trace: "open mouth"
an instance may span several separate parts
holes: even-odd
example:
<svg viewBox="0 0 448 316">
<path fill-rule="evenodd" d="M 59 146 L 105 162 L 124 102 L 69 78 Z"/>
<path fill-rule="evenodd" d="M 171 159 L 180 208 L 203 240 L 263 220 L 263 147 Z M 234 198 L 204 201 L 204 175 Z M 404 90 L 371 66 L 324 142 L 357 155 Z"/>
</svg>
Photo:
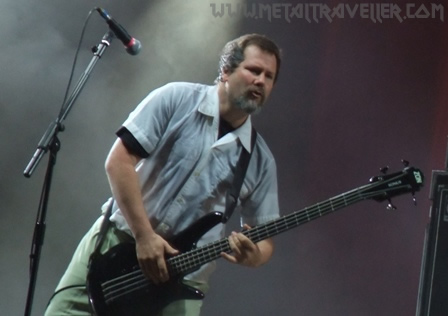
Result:
<svg viewBox="0 0 448 316">
<path fill-rule="evenodd" d="M 250 90 L 250 95 L 255 98 L 259 98 L 262 99 L 263 97 L 264 96 L 262 92 L 257 90 L 252 90 L 251 92 Z"/>
</svg>

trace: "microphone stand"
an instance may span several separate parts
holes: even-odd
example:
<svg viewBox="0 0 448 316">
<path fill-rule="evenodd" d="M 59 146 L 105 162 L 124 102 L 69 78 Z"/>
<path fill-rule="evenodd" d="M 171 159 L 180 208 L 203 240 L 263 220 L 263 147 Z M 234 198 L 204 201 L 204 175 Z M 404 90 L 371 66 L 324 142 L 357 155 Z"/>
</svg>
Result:
<svg viewBox="0 0 448 316">
<path fill-rule="evenodd" d="M 56 120 L 50 124 L 40 141 L 34 154 L 24 171 L 24 177 L 30 178 L 32 174 L 45 153 L 49 150 L 50 154 L 47 169 L 40 199 L 30 255 L 30 277 L 27 300 L 24 316 L 29 316 L 31 312 L 41 252 L 44 239 L 46 225 L 45 221 L 54 166 L 56 163 L 57 154 L 61 146 L 57 136 L 59 132 L 65 131 L 63 123 L 89 77 L 94 67 L 105 51 L 110 45 L 115 35 L 110 29 L 103 37 L 100 44 L 92 49 L 94 55 L 90 63 L 80 78 L 71 95 L 63 106 L 63 109 Z"/>
</svg>

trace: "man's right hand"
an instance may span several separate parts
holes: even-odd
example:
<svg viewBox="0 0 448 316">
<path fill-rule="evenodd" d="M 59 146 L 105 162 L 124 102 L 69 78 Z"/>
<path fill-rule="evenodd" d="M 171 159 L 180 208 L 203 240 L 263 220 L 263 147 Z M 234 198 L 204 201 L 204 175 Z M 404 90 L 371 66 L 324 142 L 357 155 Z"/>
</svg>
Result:
<svg viewBox="0 0 448 316">
<path fill-rule="evenodd" d="M 165 258 L 179 253 L 176 249 L 172 248 L 167 241 L 157 234 L 154 233 L 144 238 L 136 239 L 136 252 L 138 261 L 144 275 L 155 284 L 158 284 L 170 280 Z"/>
</svg>

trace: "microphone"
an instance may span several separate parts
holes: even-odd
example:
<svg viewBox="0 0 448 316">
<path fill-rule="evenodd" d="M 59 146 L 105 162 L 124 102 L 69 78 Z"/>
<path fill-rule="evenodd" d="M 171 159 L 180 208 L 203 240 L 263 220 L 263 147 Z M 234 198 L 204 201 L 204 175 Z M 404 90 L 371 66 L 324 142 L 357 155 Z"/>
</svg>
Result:
<svg viewBox="0 0 448 316">
<path fill-rule="evenodd" d="M 101 8 L 97 7 L 96 9 L 99 13 L 106 21 L 110 28 L 114 33 L 117 38 L 123 43 L 125 47 L 127 52 L 132 55 L 137 55 L 141 49 L 141 45 L 140 41 L 130 36 L 124 28 L 107 13 L 107 11 Z"/>
</svg>

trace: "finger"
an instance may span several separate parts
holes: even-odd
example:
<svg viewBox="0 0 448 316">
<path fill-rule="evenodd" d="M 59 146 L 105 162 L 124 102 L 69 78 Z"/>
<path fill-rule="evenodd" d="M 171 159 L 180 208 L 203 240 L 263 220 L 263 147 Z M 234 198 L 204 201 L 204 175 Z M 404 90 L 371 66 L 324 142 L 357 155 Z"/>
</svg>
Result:
<svg viewBox="0 0 448 316">
<path fill-rule="evenodd" d="M 166 272 L 166 267 L 165 262 L 163 257 L 158 258 L 160 259 L 154 258 L 156 259 L 139 259 L 139 263 L 142 271 L 146 278 L 150 279 L 149 280 L 155 284 L 158 284 L 165 281 L 166 279 L 166 275 L 164 271 L 165 270 Z"/>
<path fill-rule="evenodd" d="M 239 233 L 235 235 L 235 243 L 238 248 L 239 252 L 241 253 L 244 251 L 249 250 L 253 250 L 255 247 L 255 245 L 248 237 L 241 233 Z"/>
<path fill-rule="evenodd" d="M 224 253 L 221 253 L 222 258 L 223 258 L 228 261 L 235 264 L 238 263 L 237 259 L 235 257 L 223 252 Z"/>
<path fill-rule="evenodd" d="M 229 242 L 231 250 L 237 255 L 240 255 L 241 252 L 240 248 L 241 244 L 237 236 L 233 233 L 230 237 L 229 235 Z"/>
<path fill-rule="evenodd" d="M 170 255 L 175 255 L 179 254 L 179 251 L 172 247 L 167 243 L 167 244 L 165 248 L 166 253 Z"/>
<path fill-rule="evenodd" d="M 158 267 L 158 277 L 161 282 L 166 282 L 169 278 L 169 276 L 165 260 L 163 257 L 159 259 L 157 263 Z"/>
<path fill-rule="evenodd" d="M 231 250 L 233 251 L 233 250 L 236 246 L 232 235 L 231 234 L 228 238 L 229 245 Z"/>
<path fill-rule="evenodd" d="M 155 284 L 158 284 L 158 279 L 156 278 L 157 272 L 157 268 L 150 262 L 143 260 L 139 260 L 139 264 L 142 271 L 145 277 Z"/>
<path fill-rule="evenodd" d="M 246 249 L 251 250 L 255 248 L 255 244 L 249 238 L 243 234 L 239 233 L 241 234 L 238 234 L 238 242 L 241 250 L 243 248 Z"/>
</svg>

